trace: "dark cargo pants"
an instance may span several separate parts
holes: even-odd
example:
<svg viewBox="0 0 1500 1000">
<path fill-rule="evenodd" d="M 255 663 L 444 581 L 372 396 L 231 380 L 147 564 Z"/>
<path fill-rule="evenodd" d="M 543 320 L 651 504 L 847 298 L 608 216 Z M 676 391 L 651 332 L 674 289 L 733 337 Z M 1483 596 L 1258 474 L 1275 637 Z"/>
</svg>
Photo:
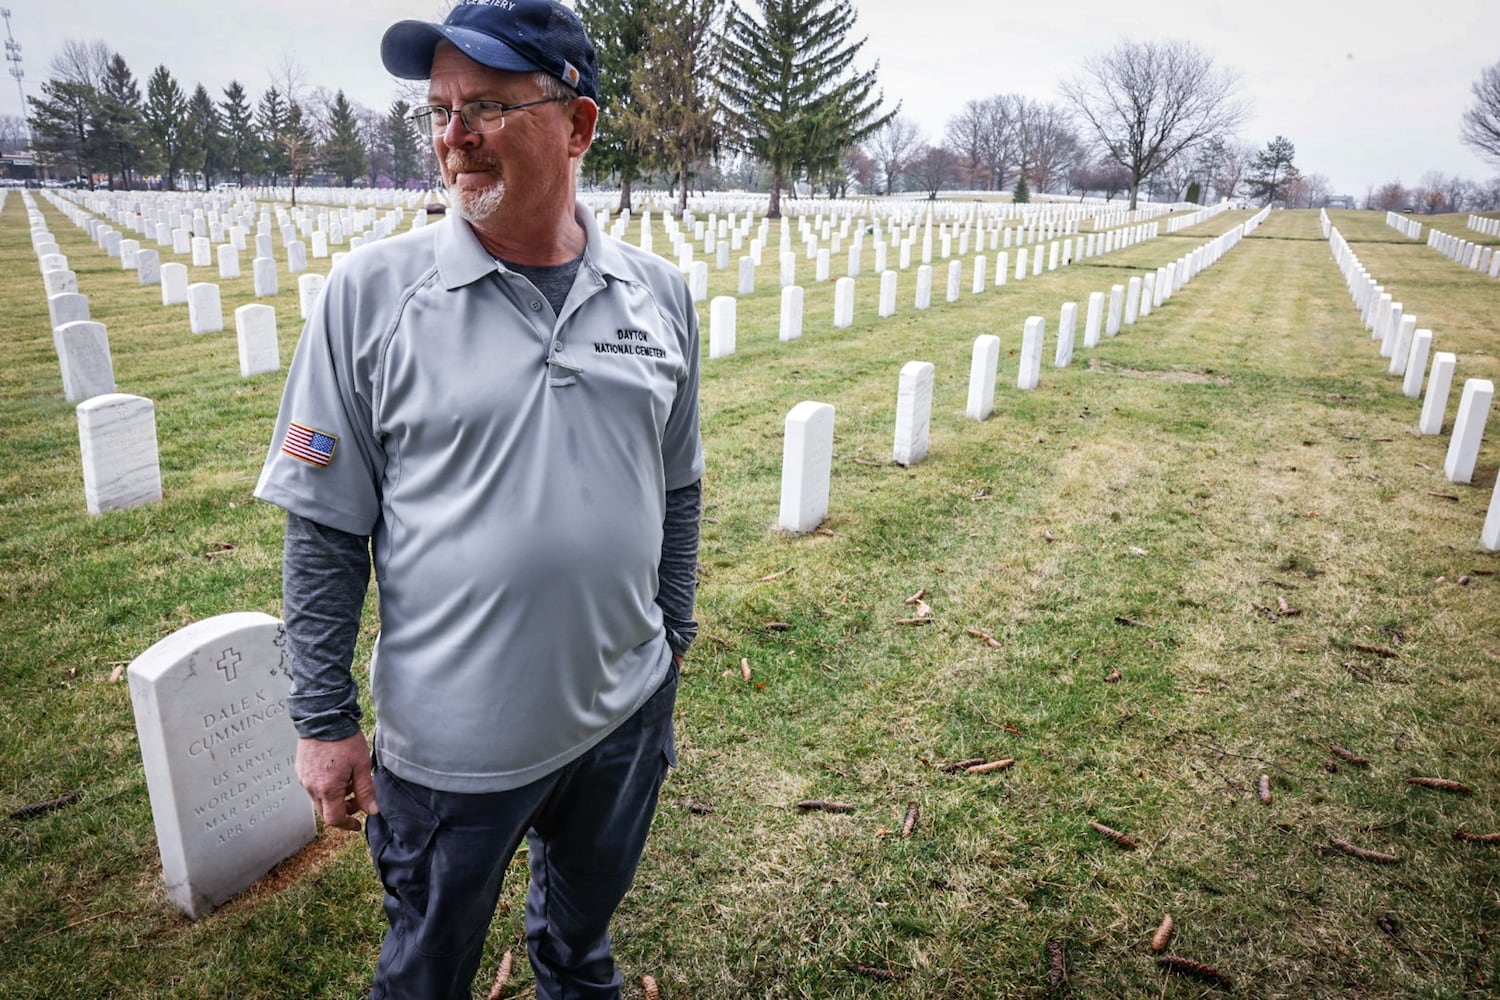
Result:
<svg viewBox="0 0 1500 1000">
<path fill-rule="evenodd" d="M 372 1000 L 468 1000 L 506 868 L 524 835 L 528 842 L 531 879 L 524 912 L 529 955 L 537 981 L 537 1000 L 615 1000 L 622 982 L 611 955 L 608 922 L 633 880 L 668 765 L 674 763 L 671 719 L 677 685 L 675 666 L 662 686 L 633 716 L 582 757 L 532 784 L 496 794 L 463 794 L 438 791 L 403 781 L 377 765 L 375 780 L 380 813 L 367 819 L 368 844 L 385 892 L 384 908 L 389 924 L 376 971 Z"/>
</svg>

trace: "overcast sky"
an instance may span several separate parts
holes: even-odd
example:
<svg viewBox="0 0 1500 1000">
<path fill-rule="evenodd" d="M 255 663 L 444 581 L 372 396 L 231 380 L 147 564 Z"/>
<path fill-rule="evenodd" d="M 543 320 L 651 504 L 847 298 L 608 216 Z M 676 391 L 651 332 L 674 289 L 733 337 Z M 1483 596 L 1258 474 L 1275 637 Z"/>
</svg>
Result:
<svg viewBox="0 0 1500 1000">
<path fill-rule="evenodd" d="M 1430 170 L 1484 181 L 1500 172 L 1458 141 L 1460 119 L 1483 67 L 1500 61 L 1500 3 L 1495 0 L 1426 0 L 1420 3 L 1361 0 L 1058 0 L 1030 4 L 978 0 L 858 1 L 855 35 L 867 39 L 856 65 L 865 69 L 877 63 L 883 94 L 937 144 L 947 122 L 968 100 L 1006 92 L 1059 101 L 1058 83 L 1077 72 L 1083 60 L 1126 39 L 1179 38 L 1193 42 L 1241 78 L 1242 92 L 1255 106 L 1241 137 L 1258 148 L 1279 133 L 1293 141 L 1300 170 L 1327 175 L 1335 192 L 1363 197 L 1369 188 L 1394 179 L 1411 186 Z M 430 18 L 445 6 L 436 0 L 132 0 L 10 0 L 10 34 L 20 46 L 27 94 L 36 94 L 64 40 L 103 41 L 123 56 L 143 87 L 156 65 L 165 65 L 187 92 L 200 81 L 217 100 L 233 78 L 258 99 L 275 68 L 291 60 L 303 67 L 308 85 L 344 90 L 349 99 L 383 111 L 398 93 L 380 64 L 377 45 L 386 26 L 403 18 Z M 16 81 L 0 78 L 0 115 L 21 112 Z"/>
</svg>

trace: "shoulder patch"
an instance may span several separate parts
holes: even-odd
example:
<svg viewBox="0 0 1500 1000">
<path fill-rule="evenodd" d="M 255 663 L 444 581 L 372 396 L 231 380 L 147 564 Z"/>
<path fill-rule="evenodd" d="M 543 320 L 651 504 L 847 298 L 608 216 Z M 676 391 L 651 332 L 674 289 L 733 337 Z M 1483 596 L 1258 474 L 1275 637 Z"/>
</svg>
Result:
<svg viewBox="0 0 1500 1000">
<path fill-rule="evenodd" d="M 338 440 L 336 436 L 325 433 L 292 421 L 288 427 L 281 450 L 290 456 L 318 467 L 327 467 L 332 461 Z"/>
</svg>

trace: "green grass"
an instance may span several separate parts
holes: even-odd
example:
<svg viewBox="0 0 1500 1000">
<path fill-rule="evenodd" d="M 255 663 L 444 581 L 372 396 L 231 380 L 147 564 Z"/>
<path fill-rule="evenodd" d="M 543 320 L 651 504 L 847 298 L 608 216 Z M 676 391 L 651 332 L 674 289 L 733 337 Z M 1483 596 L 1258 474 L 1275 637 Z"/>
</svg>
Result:
<svg viewBox="0 0 1500 1000">
<path fill-rule="evenodd" d="M 1176 234 L 979 295 L 944 304 L 941 264 L 931 311 L 914 311 L 915 270 L 901 273 L 897 316 L 880 320 L 868 247 L 853 328 L 832 330 L 832 284 L 808 283 L 804 339 L 780 344 L 774 252 L 739 305 L 738 354 L 704 364 L 705 517 L 698 602 L 703 631 L 685 670 L 676 720 L 680 753 L 635 888 L 614 923 L 627 997 L 650 972 L 668 998 L 1198 997 L 1208 986 L 1159 972 L 1146 945 L 1164 911 L 1178 922 L 1172 951 L 1222 969 L 1243 997 L 1486 997 L 1500 980 L 1500 849 L 1452 841 L 1452 830 L 1499 831 L 1500 559 L 1477 541 L 1500 456 L 1488 439 L 1472 486 L 1441 477 L 1446 439 L 1416 435 L 1417 413 L 1363 328 L 1312 213 L 1281 212 L 1150 316 L 1091 350 L 1080 347 L 1086 297 L 1177 257 L 1249 216 L 1236 211 Z M 63 401 L 25 215 L 14 195 L 0 212 L 0 260 L 10 268 L 0 340 L 0 804 L 9 809 L 79 791 L 76 804 L 6 826 L 0 861 L 0 995 L 8 997 L 351 997 L 366 989 L 382 931 L 378 892 L 360 840 L 326 832 L 308 855 L 195 925 L 166 904 L 127 692 L 112 671 L 176 628 L 216 613 L 279 609 L 280 512 L 251 500 L 283 375 L 239 379 L 233 335 L 191 336 L 184 307 L 163 308 L 50 207 L 43 211 L 109 335 L 120 389 L 156 400 L 164 502 L 95 519 L 85 514 L 72 407 Z M 1449 418 L 1463 377 L 1500 378 L 1500 282 L 1467 272 L 1368 213 L 1330 213 L 1363 262 L 1460 361 Z M 828 532 L 792 538 L 775 531 L 783 416 L 804 398 L 833 403 L 838 415 Z M 890 463 L 897 371 L 912 358 L 937 365 L 930 458 L 909 470 Z M 996 413 L 982 424 L 964 419 L 969 353 L 980 332 L 1003 341 Z M 1022 322 L 1033 313 L 1048 320 L 1041 386 L 1028 394 L 1013 389 Z M 480 978 L 521 942 L 522 865 L 507 886 Z M 1059 307 L 1081 304 L 1074 365 L 1050 365 Z M 1328 850 L 1333 837 L 1401 856 L 1400 865 L 1379 866 Z M 947 775 L 941 765 L 971 757 L 1016 758 L 1006 772 Z M 1463 798 L 1405 784 L 1414 773 L 1459 778 L 1475 788 Z M 295 289 L 276 297 L 284 362 L 295 344 Z M 850 814 L 800 813 L 794 803 L 812 797 L 852 802 Z M 1049 992 L 1047 942 L 1065 950 L 1067 983 Z M 1129 833 L 1140 848 L 1125 852 L 1089 828 L 1091 819 Z M 918 590 L 933 611 L 931 625 L 901 625 Z M 248 281 L 224 283 L 225 313 L 252 299 Z M 1367 769 L 1334 760 L 1330 741 L 1365 754 Z M 735 269 L 711 274 L 711 294 L 734 294 Z M 921 814 L 909 840 L 899 835 L 910 802 Z M 1461 216 L 1435 220 L 1445 232 L 1466 234 Z M 1254 791 L 1261 773 L 1273 781 L 1269 806 Z M 532 983 L 522 960 L 509 996 Z"/>
</svg>

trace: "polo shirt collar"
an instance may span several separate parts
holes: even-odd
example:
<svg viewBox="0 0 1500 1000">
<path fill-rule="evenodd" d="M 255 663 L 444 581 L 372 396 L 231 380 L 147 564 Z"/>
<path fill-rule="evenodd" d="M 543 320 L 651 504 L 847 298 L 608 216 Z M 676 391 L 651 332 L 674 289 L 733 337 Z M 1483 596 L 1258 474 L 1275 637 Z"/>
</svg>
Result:
<svg viewBox="0 0 1500 1000">
<path fill-rule="evenodd" d="M 495 258 L 482 246 L 470 225 L 454 211 L 448 214 L 438 226 L 435 253 L 439 280 L 445 289 L 451 291 L 473 283 L 495 272 Z M 580 204 L 575 203 L 574 216 L 586 235 L 585 261 L 603 275 L 618 276 L 625 273 L 623 258 L 618 247 L 603 238 L 593 215 Z"/>
</svg>

